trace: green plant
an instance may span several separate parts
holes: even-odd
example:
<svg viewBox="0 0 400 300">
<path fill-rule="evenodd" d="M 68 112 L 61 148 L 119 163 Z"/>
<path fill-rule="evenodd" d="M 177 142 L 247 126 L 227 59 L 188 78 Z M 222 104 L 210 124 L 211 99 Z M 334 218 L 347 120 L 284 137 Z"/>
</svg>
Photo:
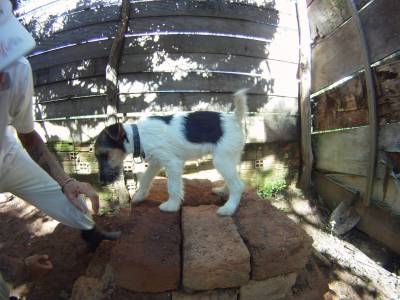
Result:
<svg viewBox="0 0 400 300">
<path fill-rule="evenodd" d="M 274 197 L 281 193 L 287 189 L 287 184 L 285 180 L 283 179 L 279 179 L 273 181 L 265 182 L 263 186 L 258 190 L 259 195 L 263 198 L 269 198 Z"/>
<path fill-rule="evenodd" d="M 113 208 L 107 207 L 102 207 L 100 210 L 100 211 L 99 215 L 102 216 L 113 214 L 115 212 Z"/>
</svg>

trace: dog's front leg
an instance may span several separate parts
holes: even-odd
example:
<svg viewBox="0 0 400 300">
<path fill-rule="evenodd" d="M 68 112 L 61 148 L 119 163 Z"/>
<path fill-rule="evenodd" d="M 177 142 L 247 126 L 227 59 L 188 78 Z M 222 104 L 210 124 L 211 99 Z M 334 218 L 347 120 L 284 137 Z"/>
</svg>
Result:
<svg viewBox="0 0 400 300">
<path fill-rule="evenodd" d="M 168 163 L 166 166 L 166 170 L 168 178 L 168 186 L 169 200 L 166 202 L 160 205 L 160 210 L 168 212 L 177 212 L 180 208 L 183 197 L 183 185 L 182 180 L 183 166 L 183 162 L 176 161 Z"/>
<path fill-rule="evenodd" d="M 153 162 L 151 162 L 145 172 L 142 176 L 139 181 L 139 188 L 136 192 L 131 202 L 138 203 L 142 201 L 145 200 L 148 195 L 149 190 L 152 182 L 154 178 L 159 172 L 161 169 L 161 165 L 157 163 Z"/>
</svg>

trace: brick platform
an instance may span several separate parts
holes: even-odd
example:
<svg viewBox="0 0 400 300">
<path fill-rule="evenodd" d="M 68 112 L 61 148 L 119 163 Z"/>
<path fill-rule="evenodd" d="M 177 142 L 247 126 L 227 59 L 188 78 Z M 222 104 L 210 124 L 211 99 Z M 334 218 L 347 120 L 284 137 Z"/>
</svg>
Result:
<svg viewBox="0 0 400 300">
<path fill-rule="evenodd" d="M 85 275 L 79 278 L 74 286 L 72 300 L 91 299 L 113 300 L 130 299 L 160 299 L 191 300 L 236 299 L 253 300 L 264 299 L 275 300 L 293 297 L 291 290 L 299 274 L 304 273 L 305 267 L 310 258 L 312 240 L 306 233 L 283 213 L 272 206 L 269 202 L 259 198 L 254 190 L 249 189 L 243 194 L 241 204 L 234 217 L 221 217 L 216 214 L 218 207 L 225 201 L 211 193 L 212 182 L 205 180 L 185 180 L 186 194 L 184 206 L 180 213 L 166 213 L 159 211 L 158 205 L 166 199 L 166 180 L 156 180 L 147 201 L 132 207 L 131 215 L 125 225 L 121 239 L 115 243 L 105 242 L 99 247 L 92 260 Z"/>
</svg>

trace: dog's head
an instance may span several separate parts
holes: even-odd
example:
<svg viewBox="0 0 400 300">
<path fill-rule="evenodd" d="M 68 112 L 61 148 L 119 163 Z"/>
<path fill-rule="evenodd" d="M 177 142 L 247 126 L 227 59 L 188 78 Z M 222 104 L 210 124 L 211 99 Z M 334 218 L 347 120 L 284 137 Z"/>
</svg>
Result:
<svg viewBox="0 0 400 300">
<path fill-rule="evenodd" d="M 100 181 L 103 184 L 108 184 L 113 182 L 117 179 L 123 168 L 123 161 L 127 154 L 124 146 L 124 142 L 126 139 L 126 133 L 121 123 L 116 123 L 105 128 L 97 137 L 95 143 L 95 155 L 97 159 L 99 167 L 99 171 Z"/>
</svg>

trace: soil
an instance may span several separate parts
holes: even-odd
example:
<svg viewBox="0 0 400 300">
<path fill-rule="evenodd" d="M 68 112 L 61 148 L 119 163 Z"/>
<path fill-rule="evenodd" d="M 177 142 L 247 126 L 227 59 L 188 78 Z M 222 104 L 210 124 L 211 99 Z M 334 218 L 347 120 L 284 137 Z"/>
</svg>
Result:
<svg viewBox="0 0 400 300">
<path fill-rule="evenodd" d="M 89 262 L 93 255 L 81 239 L 79 230 L 72 229 L 58 223 L 18 198 L 13 197 L 7 198 L 3 196 L 0 200 L 0 250 L 2 254 L 22 258 L 34 254 L 48 254 L 54 265 L 54 270 L 43 279 L 32 282 L 27 282 L 14 288 L 15 293 L 19 293 L 29 300 L 65 300 L 69 299 L 74 281 L 85 272 Z M 317 262 L 324 275 L 328 280 L 330 291 L 325 295 L 325 299 L 346 299 L 357 300 L 384 299 L 379 294 L 379 289 L 366 279 L 355 275 L 353 271 L 342 268 L 332 257 L 317 254 Z M 321 204 L 302 196 L 297 190 L 293 189 L 291 191 L 268 200 L 301 224 L 311 225 L 323 232 L 327 231 L 327 220 L 329 213 Z M 341 239 L 349 242 L 362 251 L 381 266 L 392 272 L 399 272 L 400 257 L 390 251 L 382 245 L 357 230 L 352 230 Z M 106 229 L 113 230 L 122 228 L 122 221 L 112 215 L 96 217 L 96 222 Z"/>
<path fill-rule="evenodd" d="M 25 282 L 24 284 L 14 287 L 14 294 L 23 295 L 24 299 L 33 300 L 65 300 L 70 298 L 71 291 L 73 283 L 79 276 L 84 274 L 90 260 L 93 255 L 86 246 L 80 236 L 80 231 L 63 225 L 53 220 L 25 202 L 17 198 L 5 199 L 3 196 L 0 202 L 0 250 L 1 254 L 22 258 L 35 254 L 48 254 L 54 266 L 54 268 L 47 276 L 40 280 L 32 282 Z M 115 217 L 111 216 L 105 216 L 103 217 L 96 217 L 96 222 L 106 229 L 112 230 L 119 228 L 119 224 Z"/>
</svg>

